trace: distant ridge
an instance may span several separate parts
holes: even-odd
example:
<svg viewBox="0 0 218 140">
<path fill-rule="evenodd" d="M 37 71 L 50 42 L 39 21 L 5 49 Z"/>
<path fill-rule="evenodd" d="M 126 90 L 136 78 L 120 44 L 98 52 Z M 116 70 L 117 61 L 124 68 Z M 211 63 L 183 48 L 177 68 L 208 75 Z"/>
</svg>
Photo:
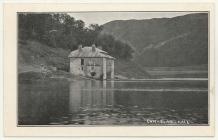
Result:
<svg viewBox="0 0 218 140">
<path fill-rule="evenodd" d="M 139 63 L 145 66 L 183 66 L 207 64 L 208 62 L 208 13 L 198 13 L 196 14 L 190 14 L 182 16 L 171 18 L 157 18 L 141 20 L 117 20 L 109 22 L 103 25 L 104 27 L 102 34 L 108 34 L 113 35 L 117 39 L 127 43 L 132 46 L 135 52 L 133 60 L 137 63 Z"/>
</svg>

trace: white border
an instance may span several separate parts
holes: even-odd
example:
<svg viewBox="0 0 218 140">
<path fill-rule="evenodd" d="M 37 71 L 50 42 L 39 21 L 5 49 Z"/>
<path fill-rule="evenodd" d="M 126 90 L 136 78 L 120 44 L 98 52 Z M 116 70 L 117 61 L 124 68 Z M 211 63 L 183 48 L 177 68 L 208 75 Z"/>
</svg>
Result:
<svg viewBox="0 0 218 140">
<path fill-rule="evenodd" d="M 5 126 L 4 124 L 5 135 L 10 136 L 212 136 L 214 133 L 214 29 L 214 14 L 213 5 L 204 3 L 205 4 L 192 4 L 188 3 L 186 4 L 119 4 L 53 4 L 5 4 L 4 10 L 4 84 L 4 118 Z M 211 10 L 210 26 L 211 30 L 210 35 L 210 57 L 211 63 L 210 72 L 212 75 L 210 78 L 210 100 L 210 110 L 212 111 L 210 114 L 211 126 L 184 126 L 180 127 L 176 126 L 160 126 L 138 127 L 81 127 L 77 128 L 69 127 L 50 127 L 46 128 L 42 127 L 16 127 L 16 82 L 16 55 L 17 57 L 16 48 L 17 43 L 16 38 L 16 12 L 55 12 L 74 11 L 89 11 L 93 10 L 98 11 L 144 11 L 142 10 L 149 11 L 204 11 Z"/>
</svg>

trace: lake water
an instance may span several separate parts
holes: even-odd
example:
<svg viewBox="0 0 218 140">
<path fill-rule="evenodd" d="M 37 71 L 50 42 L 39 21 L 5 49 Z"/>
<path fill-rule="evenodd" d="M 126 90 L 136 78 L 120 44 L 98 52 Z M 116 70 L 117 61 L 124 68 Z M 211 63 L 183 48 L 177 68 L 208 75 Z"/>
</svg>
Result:
<svg viewBox="0 0 218 140">
<path fill-rule="evenodd" d="M 167 79 L 157 80 L 142 80 L 120 81 L 105 81 L 85 80 L 69 82 L 62 80 L 49 80 L 27 81 L 23 81 L 19 83 L 18 106 L 18 124 L 21 125 L 97 125 L 143 125 L 204 125 L 208 124 L 208 79 Z"/>
</svg>

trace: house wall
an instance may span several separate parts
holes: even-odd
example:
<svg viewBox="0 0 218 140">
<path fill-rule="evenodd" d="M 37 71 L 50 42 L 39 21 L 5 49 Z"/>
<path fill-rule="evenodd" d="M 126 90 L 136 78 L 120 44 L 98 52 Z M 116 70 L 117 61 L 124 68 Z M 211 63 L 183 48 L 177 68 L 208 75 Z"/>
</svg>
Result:
<svg viewBox="0 0 218 140">
<path fill-rule="evenodd" d="M 82 71 L 81 63 L 81 59 L 79 58 L 70 58 L 70 72 L 75 75 L 85 75 L 83 69 Z"/>
<path fill-rule="evenodd" d="M 100 78 L 103 72 L 102 71 L 102 63 L 101 58 L 84 58 L 84 63 L 85 67 L 84 71 L 86 76 L 96 78 Z M 94 76 L 90 74 L 93 72 L 95 72 L 95 75 Z"/>
<path fill-rule="evenodd" d="M 82 58 L 70 58 L 70 72 L 75 75 L 81 75 L 89 77 L 97 78 L 97 79 L 102 77 L 103 75 L 103 58 L 83 58 L 82 59 L 84 59 L 84 66 L 81 66 L 81 59 Z M 106 72 L 109 73 L 111 72 L 111 61 L 113 61 L 114 60 L 106 59 Z M 95 72 L 95 74 L 94 76 L 90 73 Z M 107 78 L 111 78 L 109 77 L 111 76 L 107 77 Z"/>
<path fill-rule="evenodd" d="M 111 62 L 114 60 L 109 59 L 108 58 L 106 62 L 107 64 L 106 65 L 107 73 L 110 72 L 111 72 Z"/>
</svg>

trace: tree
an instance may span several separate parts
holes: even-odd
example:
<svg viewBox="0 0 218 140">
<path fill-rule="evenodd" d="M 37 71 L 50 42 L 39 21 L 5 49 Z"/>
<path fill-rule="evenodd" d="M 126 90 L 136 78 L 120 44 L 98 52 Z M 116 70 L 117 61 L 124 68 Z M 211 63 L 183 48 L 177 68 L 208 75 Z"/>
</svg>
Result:
<svg viewBox="0 0 218 140">
<path fill-rule="evenodd" d="M 58 13 L 50 14 L 28 14 L 22 13 L 18 15 L 18 19 L 19 39 L 26 40 L 33 39 L 44 43 L 52 47 L 58 47 L 66 49 L 75 50 L 79 44 L 87 45 L 89 46 L 94 43 L 101 46 L 106 51 L 117 58 L 129 59 L 132 55 L 132 50 L 130 46 L 120 41 L 115 39 L 112 35 L 102 35 L 101 33 L 103 26 L 96 24 L 90 24 L 89 27 L 85 27 L 84 21 L 80 20 L 76 20 L 68 14 L 56 14 Z"/>
</svg>

